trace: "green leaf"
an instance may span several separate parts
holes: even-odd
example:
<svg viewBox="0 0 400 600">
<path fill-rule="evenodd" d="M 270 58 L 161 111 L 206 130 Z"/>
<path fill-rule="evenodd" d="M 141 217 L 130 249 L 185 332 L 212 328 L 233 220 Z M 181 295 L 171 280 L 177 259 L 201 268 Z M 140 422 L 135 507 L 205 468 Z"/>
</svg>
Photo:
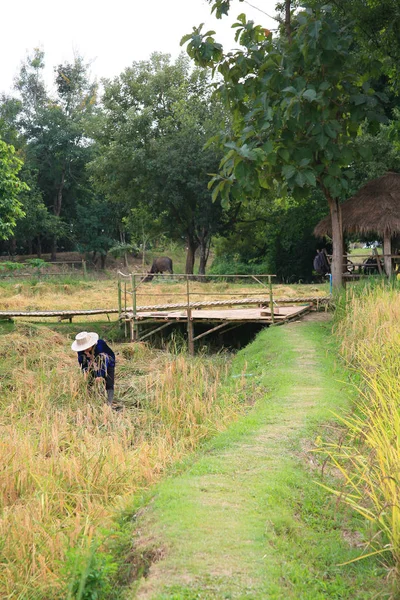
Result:
<svg viewBox="0 0 400 600">
<path fill-rule="evenodd" d="M 351 101 L 357 106 L 366 103 L 366 102 L 368 98 L 365 94 L 359 94 L 351 96 Z"/>
<path fill-rule="evenodd" d="M 329 137 L 333 139 L 336 139 L 337 135 L 337 133 L 329 123 L 328 123 L 324 125 L 324 131 L 327 135 Z"/>
<path fill-rule="evenodd" d="M 280 148 L 278 151 L 278 153 L 283 160 L 287 162 L 288 160 L 289 162 L 290 156 L 289 151 L 285 148 Z"/>
<path fill-rule="evenodd" d="M 303 172 L 303 173 L 306 183 L 311 186 L 314 187 L 316 186 L 316 179 L 315 175 L 312 171 L 308 170 L 304 171 Z"/>
<path fill-rule="evenodd" d="M 270 189 L 272 179 L 270 174 L 266 172 L 262 171 L 261 170 L 258 174 L 258 178 L 259 184 L 263 189 Z"/>
<path fill-rule="evenodd" d="M 288 181 L 297 173 L 297 169 L 292 165 L 286 165 L 282 168 L 282 172 L 286 180 Z"/>
<path fill-rule="evenodd" d="M 372 158 L 372 150 L 370 146 L 360 146 L 358 149 L 359 153 L 364 160 L 371 160 Z"/>
<path fill-rule="evenodd" d="M 273 146 L 272 142 L 268 141 L 263 144 L 262 149 L 264 150 L 265 154 L 270 154 L 273 150 Z"/>
<path fill-rule="evenodd" d="M 302 172 L 300 171 L 298 171 L 296 175 L 295 180 L 296 184 L 300 187 L 303 187 L 305 183 L 305 178 Z"/>
<path fill-rule="evenodd" d="M 315 89 L 309 88 L 303 94 L 303 98 L 311 102 L 316 99 L 317 95 Z"/>
<path fill-rule="evenodd" d="M 319 85 L 319 90 L 321 91 L 325 91 L 329 89 L 330 87 L 330 83 L 326 81 Z"/>
</svg>

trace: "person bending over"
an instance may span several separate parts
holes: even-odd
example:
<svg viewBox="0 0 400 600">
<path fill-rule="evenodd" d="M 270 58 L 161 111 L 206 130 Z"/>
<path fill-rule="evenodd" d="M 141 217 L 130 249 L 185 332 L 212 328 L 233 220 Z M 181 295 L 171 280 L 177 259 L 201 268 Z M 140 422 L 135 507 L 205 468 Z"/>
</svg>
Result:
<svg viewBox="0 0 400 600">
<path fill-rule="evenodd" d="M 70 348 L 78 354 L 78 362 L 90 386 L 94 383 L 105 387 L 107 395 L 107 404 L 112 405 L 114 394 L 115 360 L 115 355 L 113 351 L 104 340 L 100 339 L 97 333 L 84 331 L 77 334 Z"/>
</svg>

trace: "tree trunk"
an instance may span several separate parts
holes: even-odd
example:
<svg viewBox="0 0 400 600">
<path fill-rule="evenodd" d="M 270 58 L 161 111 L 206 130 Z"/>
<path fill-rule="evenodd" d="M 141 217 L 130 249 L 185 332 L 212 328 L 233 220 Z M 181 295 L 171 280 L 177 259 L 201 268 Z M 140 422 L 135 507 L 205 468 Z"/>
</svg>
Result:
<svg viewBox="0 0 400 600">
<path fill-rule="evenodd" d="M 193 236 L 189 235 L 187 237 L 187 245 L 188 243 L 185 271 L 186 274 L 193 274 L 194 269 L 195 257 L 195 252 L 199 245 L 197 240 Z"/>
<path fill-rule="evenodd" d="M 63 190 L 65 182 L 65 174 L 66 168 L 64 165 L 61 175 L 61 179 L 54 202 L 54 215 L 58 218 L 60 215 L 62 206 Z M 51 251 L 51 260 L 56 260 L 57 256 L 56 257 L 57 249 L 57 235 L 54 235 L 52 242 Z"/>
<path fill-rule="evenodd" d="M 390 278 L 392 274 L 392 260 L 390 256 L 388 256 L 392 254 L 391 247 L 391 236 L 389 232 L 385 230 L 383 244 L 384 264 L 386 275 Z"/>
<path fill-rule="evenodd" d="M 104 270 L 106 265 L 106 260 L 107 256 L 106 254 L 102 254 L 100 255 L 101 265 L 101 269 Z"/>
<path fill-rule="evenodd" d="M 204 276 L 206 271 L 206 266 L 209 256 L 211 241 L 211 237 L 208 237 L 206 233 L 200 240 L 200 251 L 199 274 Z"/>
<path fill-rule="evenodd" d="M 51 247 L 51 258 L 50 256 L 51 261 L 56 261 L 57 257 L 57 238 L 55 235 L 52 240 Z"/>
<path fill-rule="evenodd" d="M 343 285 L 343 254 L 344 250 L 343 239 L 342 223 L 341 208 L 338 199 L 332 198 L 327 190 L 324 191 L 329 205 L 332 225 L 332 241 L 333 247 L 331 273 L 332 271 L 332 281 L 333 287 L 336 291 Z"/>
<path fill-rule="evenodd" d="M 285 0 L 285 27 L 286 35 L 290 44 L 291 40 L 291 0 Z"/>
<path fill-rule="evenodd" d="M 42 250 L 41 239 L 39 235 L 37 238 L 37 245 L 36 243 L 37 251 L 37 257 L 40 258 L 41 258 L 42 254 Z"/>
<path fill-rule="evenodd" d="M 14 237 L 9 240 L 9 254 L 12 258 L 13 257 L 16 255 L 16 238 Z"/>
</svg>

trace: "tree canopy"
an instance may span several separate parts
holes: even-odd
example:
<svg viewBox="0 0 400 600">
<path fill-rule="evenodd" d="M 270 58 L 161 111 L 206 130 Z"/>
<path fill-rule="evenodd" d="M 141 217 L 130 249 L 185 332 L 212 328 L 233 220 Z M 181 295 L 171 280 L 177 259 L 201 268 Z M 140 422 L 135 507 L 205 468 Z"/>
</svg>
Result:
<svg viewBox="0 0 400 600">
<path fill-rule="evenodd" d="M 18 219 L 22 218 L 24 215 L 19 197 L 22 192 L 28 190 L 28 186 L 18 178 L 18 174 L 22 167 L 22 161 L 16 156 L 14 147 L 5 143 L 0 138 L 0 239 L 6 239 L 12 235 Z"/>
<path fill-rule="evenodd" d="M 281 196 L 288 190 L 296 197 L 301 197 L 311 188 L 319 187 L 327 199 L 332 219 L 334 240 L 333 273 L 335 285 L 341 285 L 343 248 L 340 209 L 340 199 L 348 190 L 352 172 L 351 165 L 364 150 L 352 143 L 358 135 L 361 123 L 369 130 L 376 131 L 380 122 L 385 120 L 378 105 L 385 100 L 385 96 L 373 88 L 370 80 L 375 65 L 364 71 L 359 63 L 360 57 L 353 52 L 354 41 L 350 24 L 344 26 L 335 19 L 330 6 L 314 8 L 306 7 L 292 15 L 291 27 L 276 37 L 241 14 L 233 25 L 236 29 L 236 38 L 242 46 L 240 50 L 223 54 L 221 47 L 213 38 L 213 32 L 202 33 L 201 26 L 183 38 L 182 43 L 188 42 L 188 53 L 200 65 L 213 67 L 223 77 L 217 91 L 230 109 L 233 119 L 232 132 L 219 138 L 226 152 L 218 173 L 212 180 L 215 198 L 219 193 L 226 205 L 232 195 L 257 193 L 278 183 Z M 218 0 L 211 4 L 218 17 L 229 12 L 229 0 Z"/>
<path fill-rule="evenodd" d="M 199 269 L 204 271 L 211 236 L 221 227 L 222 208 L 211 201 L 211 194 L 207 188 L 209 174 L 217 169 L 222 154 L 211 146 L 203 148 L 208 139 L 219 127 L 223 114 L 220 104 L 211 103 L 207 72 L 202 69 L 192 69 L 189 60 L 182 55 L 172 64 L 168 55 L 154 54 L 149 61 L 135 63 L 123 72 L 120 77 L 105 83 L 104 103 L 105 111 L 99 118 L 95 135 L 99 145 L 98 155 L 91 165 L 92 176 L 99 191 L 112 201 L 122 202 L 127 211 L 125 223 L 130 223 L 129 210 L 146 209 L 155 223 L 161 220 L 161 227 L 170 239 L 185 240 L 187 245 L 186 271 L 192 274 L 196 249 L 200 247 L 203 262 Z"/>
</svg>

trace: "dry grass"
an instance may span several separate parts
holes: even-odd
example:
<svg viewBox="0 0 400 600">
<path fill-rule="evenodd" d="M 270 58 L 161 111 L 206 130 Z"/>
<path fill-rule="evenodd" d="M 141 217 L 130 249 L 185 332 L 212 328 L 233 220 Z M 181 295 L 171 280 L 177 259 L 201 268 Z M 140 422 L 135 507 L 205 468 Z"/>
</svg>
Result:
<svg viewBox="0 0 400 600">
<path fill-rule="evenodd" d="M 2 283 L 0 287 L 0 310 L 66 310 L 71 309 L 118 308 L 117 282 L 114 278 L 100 281 L 90 281 L 78 280 L 56 284 L 43 281 Z M 208 283 L 190 282 L 191 300 L 196 301 L 203 299 L 224 299 L 230 295 L 234 298 L 239 298 L 235 294 L 269 296 L 268 288 L 255 284 L 234 283 L 230 281 L 220 281 L 216 280 Z M 153 282 L 144 284 L 138 289 L 137 304 L 142 305 L 186 302 L 186 282 L 178 282 L 154 280 Z M 327 285 L 281 285 L 275 284 L 273 288 L 274 297 L 292 297 L 323 296 L 327 293 Z"/>
<path fill-rule="evenodd" d="M 123 412 L 115 412 L 105 405 L 102 398 L 89 395 L 80 376 L 76 358 L 64 337 L 48 329 L 24 324 L 13 333 L 0 336 L 1 371 L 0 388 L 0 446 L 2 455 L 0 501 L 0 551 L 1 557 L 0 598 L 67 598 L 67 576 L 63 565 L 70 549 L 89 548 L 92 538 L 102 539 L 102 528 L 108 528 L 115 514 L 131 503 L 132 495 L 156 482 L 168 466 L 192 450 L 203 439 L 224 428 L 243 408 L 240 397 L 246 379 L 235 380 L 237 387 L 229 392 L 220 384 L 225 378 L 229 361 L 227 356 L 187 358 L 151 350 L 143 344 L 135 346 L 117 346 L 117 395 L 125 406 Z"/>
<path fill-rule="evenodd" d="M 371 523 L 370 552 L 391 553 L 398 578 L 400 574 L 400 355 L 399 350 L 400 328 L 400 295 L 398 290 L 384 285 L 374 287 L 365 288 L 359 293 L 350 289 L 347 293 L 346 312 L 338 324 L 337 331 L 341 344 L 342 355 L 356 372 L 359 392 L 359 398 L 353 414 L 342 419 L 349 434 L 343 443 L 328 448 L 332 460 L 342 473 L 345 481 L 345 500 Z"/>
</svg>

